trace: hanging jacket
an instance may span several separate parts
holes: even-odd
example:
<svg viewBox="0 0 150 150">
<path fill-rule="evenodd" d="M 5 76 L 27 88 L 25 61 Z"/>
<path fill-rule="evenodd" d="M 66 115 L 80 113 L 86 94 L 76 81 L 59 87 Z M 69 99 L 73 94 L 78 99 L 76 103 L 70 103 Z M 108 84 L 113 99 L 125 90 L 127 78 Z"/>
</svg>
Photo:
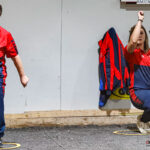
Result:
<svg viewBox="0 0 150 150">
<path fill-rule="evenodd" d="M 120 88 L 121 88 L 122 92 L 125 91 L 129 84 L 129 75 L 125 59 L 123 53 L 124 47 L 116 32 L 114 28 L 110 28 L 104 35 L 102 39 L 98 43 L 100 48 L 99 51 L 99 66 L 100 84 L 100 88 L 99 88 L 101 92 L 100 97 L 99 103 L 99 107 L 103 107 L 106 103 L 111 94 L 115 89 Z"/>
</svg>

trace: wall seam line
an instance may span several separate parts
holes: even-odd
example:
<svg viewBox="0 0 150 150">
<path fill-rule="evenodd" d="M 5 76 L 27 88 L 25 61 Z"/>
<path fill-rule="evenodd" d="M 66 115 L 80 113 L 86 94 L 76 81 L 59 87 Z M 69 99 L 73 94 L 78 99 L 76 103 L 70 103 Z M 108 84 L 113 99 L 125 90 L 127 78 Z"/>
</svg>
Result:
<svg viewBox="0 0 150 150">
<path fill-rule="evenodd" d="M 61 10 L 60 14 L 61 12 L 60 18 L 61 16 L 60 21 L 61 19 L 60 33 L 60 109 L 61 111 L 62 103 L 62 18 L 63 4 L 63 0 L 61 0 Z"/>
</svg>

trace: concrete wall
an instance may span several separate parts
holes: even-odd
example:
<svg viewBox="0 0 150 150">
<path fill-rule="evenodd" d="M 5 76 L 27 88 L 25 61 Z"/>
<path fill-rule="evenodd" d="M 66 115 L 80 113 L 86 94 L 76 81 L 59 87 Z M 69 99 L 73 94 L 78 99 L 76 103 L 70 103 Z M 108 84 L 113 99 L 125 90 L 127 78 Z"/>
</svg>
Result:
<svg viewBox="0 0 150 150">
<path fill-rule="evenodd" d="M 7 60 L 8 72 L 5 100 L 5 113 L 22 113 L 26 111 L 57 110 L 75 110 L 98 109 L 99 93 L 98 66 L 98 55 L 97 51 L 98 47 L 98 43 L 107 29 L 114 26 L 122 42 L 126 45 L 128 38 L 129 30 L 132 25 L 136 23 L 137 19 L 137 13 L 138 9 L 145 9 L 145 19 L 144 24 L 147 29 L 149 29 L 149 19 L 150 12 L 147 6 L 128 6 L 120 4 L 120 0 L 50 0 L 0 0 L 0 1 L 3 6 L 3 15 L 0 20 L 2 26 L 11 32 L 17 44 L 19 52 L 23 62 L 25 71 L 30 78 L 30 82 L 27 88 L 25 89 L 21 86 L 16 70 L 11 60 Z M 122 108 L 132 108 L 129 100 L 122 100 L 120 101 L 109 101 L 106 108 L 110 109 L 115 108 L 115 109 Z"/>
</svg>

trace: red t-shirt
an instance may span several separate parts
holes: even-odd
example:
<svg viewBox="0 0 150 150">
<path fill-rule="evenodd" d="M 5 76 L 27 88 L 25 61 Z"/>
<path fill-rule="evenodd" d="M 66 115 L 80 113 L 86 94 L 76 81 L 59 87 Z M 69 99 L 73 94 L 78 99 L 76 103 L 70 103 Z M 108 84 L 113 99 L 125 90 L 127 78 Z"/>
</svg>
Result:
<svg viewBox="0 0 150 150">
<path fill-rule="evenodd" d="M 5 54 L 7 58 L 11 58 L 16 56 L 18 53 L 16 45 L 12 36 L 11 33 L 6 30 L 0 26 L 0 82 L 1 84 L 3 78 L 3 84 L 5 84 L 5 79 L 7 75 L 5 63 Z"/>
<path fill-rule="evenodd" d="M 127 62 L 130 76 L 130 90 L 131 88 L 136 89 L 150 89 L 150 49 L 149 51 L 145 53 L 143 50 L 139 49 L 135 49 L 132 54 L 127 51 L 127 45 L 124 50 L 124 55 Z"/>
</svg>

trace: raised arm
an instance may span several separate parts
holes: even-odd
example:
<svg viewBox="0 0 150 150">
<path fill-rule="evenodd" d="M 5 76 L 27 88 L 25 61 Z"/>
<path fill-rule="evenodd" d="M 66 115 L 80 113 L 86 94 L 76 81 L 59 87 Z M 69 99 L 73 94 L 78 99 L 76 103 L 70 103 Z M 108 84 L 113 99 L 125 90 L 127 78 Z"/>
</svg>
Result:
<svg viewBox="0 0 150 150">
<path fill-rule="evenodd" d="M 138 21 L 130 37 L 129 42 L 127 46 L 127 48 L 128 52 L 132 53 L 137 46 L 138 42 L 138 39 L 140 35 L 141 26 L 144 19 L 144 12 L 143 11 L 139 11 L 138 14 Z"/>
<path fill-rule="evenodd" d="M 23 67 L 22 62 L 19 56 L 19 55 L 16 56 L 12 58 L 12 59 L 18 72 L 20 79 L 21 82 L 24 87 L 26 87 L 27 84 L 29 80 L 27 76 L 25 75 Z"/>
</svg>

